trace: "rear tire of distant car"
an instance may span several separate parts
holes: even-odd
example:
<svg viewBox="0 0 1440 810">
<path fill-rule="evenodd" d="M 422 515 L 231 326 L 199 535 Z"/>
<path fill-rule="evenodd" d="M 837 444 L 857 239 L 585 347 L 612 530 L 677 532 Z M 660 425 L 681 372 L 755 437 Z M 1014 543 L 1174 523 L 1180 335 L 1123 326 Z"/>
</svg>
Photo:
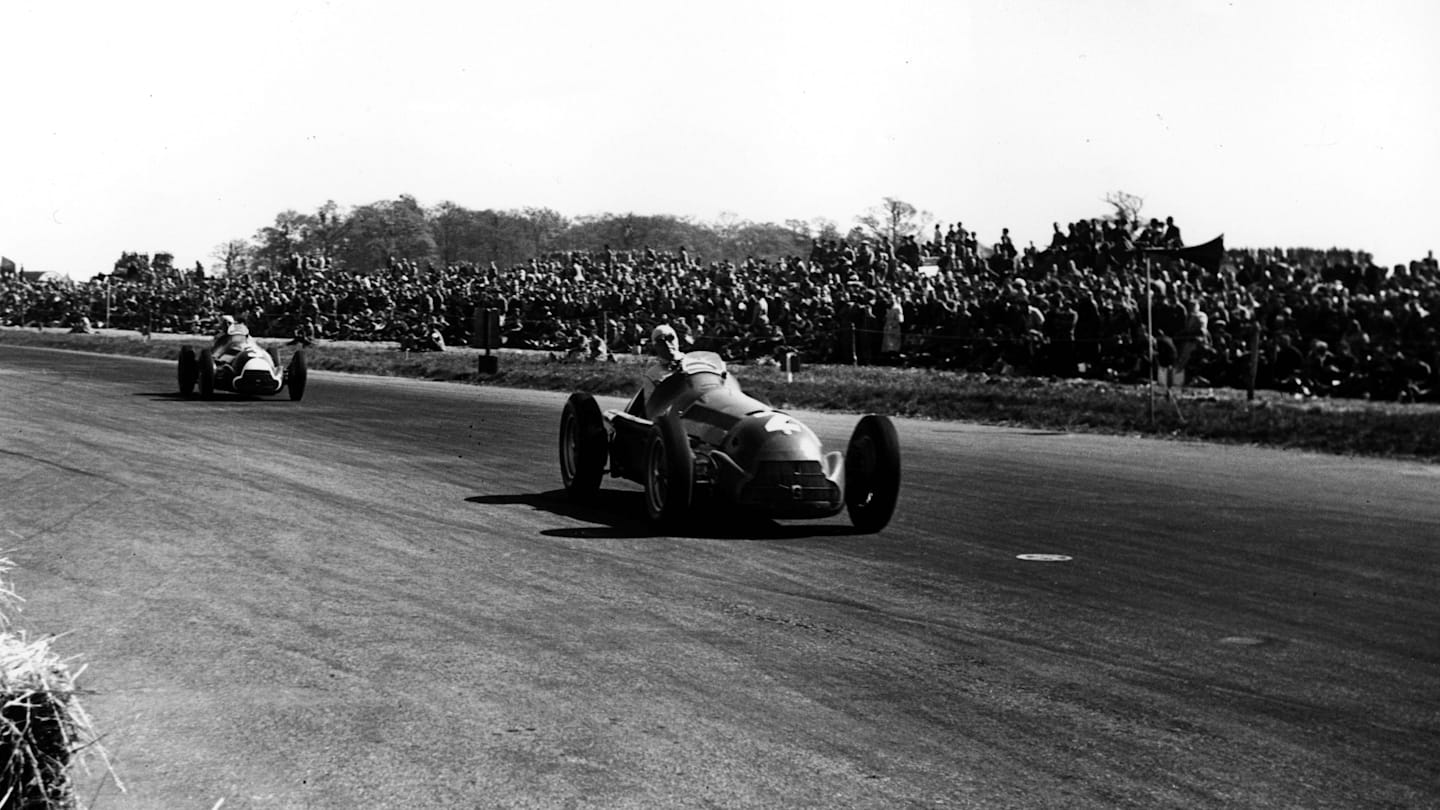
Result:
<svg viewBox="0 0 1440 810">
<path fill-rule="evenodd" d="M 645 479 L 645 496 L 648 518 L 657 524 L 673 525 L 681 521 L 691 508 L 693 496 L 694 454 L 683 428 L 678 419 L 671 415 L 657 421 L 651 431 L 646 450 Z"/>
<path fill-rule="evenodd" d="M 178 362 L 178 377 L 179 393 L 186 398 L 192 396 L 199 376 L 198 360 L 194 350 L 189 347 L 183 347 L 180 351 Z"/>
<path fill-rule="evenodd" d="M 559 440 L 559 457 L 562 481 L 571 500 L 582 502 L 593 499 L 599 490 L 608 453 L 607 430 L 599 407 L 591 394 L 576 392 L 569 397 L 562 413 Z"/>
<path fill-rule="evenodd" d="M 197 359 L 198 382 L 200 397 L 208 399 L 213 395 L 215 386 L 216 366 L 212 352 L 208 349 L 202 349 L 198 352 Z"/>
<path fill-rule="evenodd" d="M 303 399 L 308 380 L 308 368 L 304 350 L 296 351 L 291 358 L 285 374 L 285 383 L 288 390 L 289 400 L 298 402 Z"/>
<path fill-rule="evenodd" d="M 897 502 L 901 475 L 901 466 L 898 436 L 891 420 L 884 416 L 872 414 L 862 417 L 852 434 L 845 457 L 845 498 L 848 513 L 853 526 L 863 533 L 876 533 L 885 528 L 892 516 Z"/>
</svg>

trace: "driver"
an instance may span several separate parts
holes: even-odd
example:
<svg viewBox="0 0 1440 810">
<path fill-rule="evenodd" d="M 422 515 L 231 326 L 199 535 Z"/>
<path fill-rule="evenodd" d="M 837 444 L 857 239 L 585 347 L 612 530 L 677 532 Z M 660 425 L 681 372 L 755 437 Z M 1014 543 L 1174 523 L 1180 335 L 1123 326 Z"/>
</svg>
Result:
<svg viewBox="0 0 1440 810">
<path fill-rule="evenodd" d="M 671 372 L 680 370 L 684 357 L 684 353 L 680 348 L 679 338 L 675 329 L 667 324 L 661 324 L 652 331 L 650 342 L 651 354 L 668 367 L 666 371 Z"/>
<path fill-rule="evenodd" d="M 222 316 L 220 324 L 212 345 L 212 352 L 218 356 L 241 345 L 249 335 L 248 327 L 243 323 L 238 323 L 233 316 L 227 314 Z"/>
<path fill-rule="evenodd" d="M 680 348 L 679 338 L 675 329 L 666 323 L 653 328 L 649 343 L 649 353 L 651 357 L 643 373 L 641 389 L 632 400 L 626 410 L 637 415 L 643 415 L 646 402 L 653 393 L 657 385 L 672 374 L 681 370 L 685 354 Z"/>
</svg>

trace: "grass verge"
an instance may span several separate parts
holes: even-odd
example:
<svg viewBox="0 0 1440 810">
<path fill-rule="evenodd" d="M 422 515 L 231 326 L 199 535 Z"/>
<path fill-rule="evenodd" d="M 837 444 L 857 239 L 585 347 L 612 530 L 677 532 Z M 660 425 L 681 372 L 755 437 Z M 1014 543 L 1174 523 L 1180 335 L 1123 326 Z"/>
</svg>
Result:
<svg viewBox="0 0 1440 810">
<path fill-rule="evenodd" d="M 1259 392 L 1253 403 L 1242 392 L 1226 389 L 1187 391 L 1172 405 L 1157 387 L 1153 407 L 1146 387 L 1090 381 L 1000 377 L 917 369 L 808 365 L 791 380 L 776 366 L 747 365 L 734 368 L 747 392 L 784 407 L 893 415 L 1067 431 L 1136 435 L 1289 448 L 1337 454 L 1440 461 L 1440 406 L 1294 398 L 1274 392 Z M 477 352 L 463 349 L 441 353 L 407 353 L 382 344 L 323 343 L 306 350 L 310 369 L 509 387 L 628 396 L 634 389 L 640 361 L 630 357 L 616 363 L 562 362 L 543 352 L 501 352 L 496 374 L 477 375 Z M 174 359 L 182 342 L 200 345 L 205 336 L 74 335 L 47 331 L 0 329 L 0 343 Z"/>
</svg>

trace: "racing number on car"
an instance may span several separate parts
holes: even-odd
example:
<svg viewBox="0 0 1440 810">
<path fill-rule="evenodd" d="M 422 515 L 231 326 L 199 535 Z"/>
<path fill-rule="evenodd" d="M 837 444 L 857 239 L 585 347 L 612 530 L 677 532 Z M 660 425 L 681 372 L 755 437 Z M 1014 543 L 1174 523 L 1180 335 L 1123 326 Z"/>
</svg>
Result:
<svg viewBox="0 0 1440 810">
<path fill-rule="evenodd" d="M 766 424 L 765 429 L 768 432 L 780 432 L 788 436 L 800 430 L 800 426 L 792 418 L 782 415 L 776 415 Z"/>
</svg>

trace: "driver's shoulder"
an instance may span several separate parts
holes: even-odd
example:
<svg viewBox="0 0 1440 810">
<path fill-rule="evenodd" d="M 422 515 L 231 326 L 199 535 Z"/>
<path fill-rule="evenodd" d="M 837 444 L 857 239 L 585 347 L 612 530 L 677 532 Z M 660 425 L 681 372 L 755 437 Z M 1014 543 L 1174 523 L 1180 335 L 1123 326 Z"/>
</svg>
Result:
<svg viewBox="0 0 1440 810">
<path fill-rule="evenodd" d="M 647 379 L 657 382 L 672 373 L 674 369 L 670 363 L 659 357 L 651 356 L 647 360 L 642 369 L 642 376 Z"/>
</svg>

